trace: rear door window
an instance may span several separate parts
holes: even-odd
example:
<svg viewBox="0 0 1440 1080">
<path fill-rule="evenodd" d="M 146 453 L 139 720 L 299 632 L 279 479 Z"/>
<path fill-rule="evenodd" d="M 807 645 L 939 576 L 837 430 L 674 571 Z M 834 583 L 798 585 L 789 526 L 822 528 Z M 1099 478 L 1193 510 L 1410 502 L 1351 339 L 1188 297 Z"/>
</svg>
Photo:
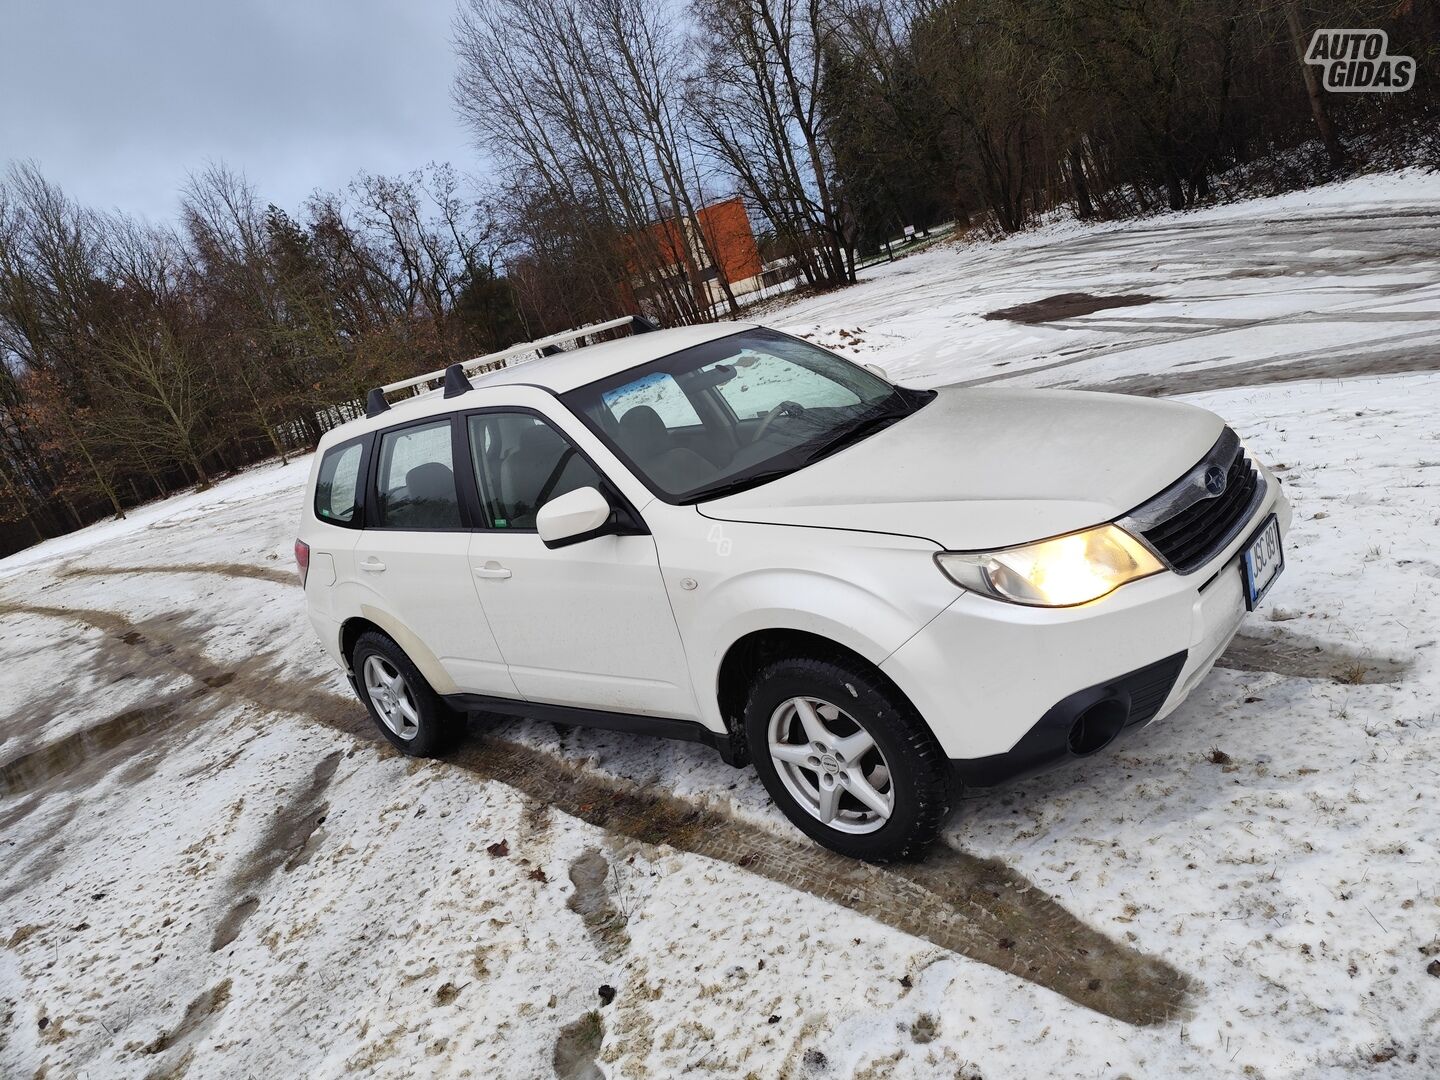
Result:
<svg viewBox="0 0 1440 1080">
<path fill-rule="evenodd" d="M 446 419 L 386 431 L 381 435 L 378 448 L 376 528 L 427 530 L 461 528 L 461 517 L 453 467 L 451 423 Z"/>
</svg>

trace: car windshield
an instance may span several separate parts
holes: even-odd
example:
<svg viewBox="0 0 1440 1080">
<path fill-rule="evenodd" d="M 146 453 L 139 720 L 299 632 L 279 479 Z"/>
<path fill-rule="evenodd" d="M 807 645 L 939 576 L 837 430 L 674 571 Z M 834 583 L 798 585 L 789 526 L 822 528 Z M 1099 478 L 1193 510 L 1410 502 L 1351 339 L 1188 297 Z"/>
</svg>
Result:
<svg viewBox="0 0 1440 1080">
<path fill-rule="evenodd" d="M 687 349 L 568 392 L 563 399 L 661 498 L 673 503 L 692 503 L 729 494 L 792 472 L 912 413 L 932 395 L 897 388 L 862 367 L 814 345 L 774 331 L 755 328 Z"/>
</svg>

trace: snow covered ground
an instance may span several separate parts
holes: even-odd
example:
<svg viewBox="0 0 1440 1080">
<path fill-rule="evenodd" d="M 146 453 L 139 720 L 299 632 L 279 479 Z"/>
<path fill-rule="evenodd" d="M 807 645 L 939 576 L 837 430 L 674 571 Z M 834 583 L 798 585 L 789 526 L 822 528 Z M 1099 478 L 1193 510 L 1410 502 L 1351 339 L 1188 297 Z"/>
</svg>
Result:
<svg viewBox="0 0 1440 1080">
<path fill-rule="evenodd" d="M 860 285 L 769 312 L 768 321 L 889 369 L 891 375 L 914 385 L 1006 381 L 1027 385 L 1174 393 L 1284 378 L 1433 368 L 1440 328 L 1440 175 L 1405 171 L 1262 200 L 1096 228 L 1067 221 L 996 244 L 958 244 L 873 268 Z M 989 313 L 1061 294 L 1153 297 L 1142 306 L 1112 308 L 1077 318 L 1031 325 L 984 318 Z"/>
<path fill-rule="evenodd" d="M 408 762 L 381 742 L 305 624 L 288 554 L 307 462 L 271 466 L 0 561 L 0 1076 L 507 1076 L 1012 1077 L 1438 1075 L 1440 1065 L 1440 909 L 1440 179 L 1409 172 L 1192 214 L 1101 227 L 1057 226 L 995 245 L 953 245 L 877 268 L 853 289 L 796 301 L 765 316 L 922 385 L 996 380 L 1180 394 L 1221 413 L 1283 477 L 1296 512 L 1285 575 L 1217 670 L 1176 714 L 1085 765 L 966 801 L 929 865 L 876 871 L 829 858 L 798 840 L 753 779 L 697 747 L 514 722 L 479 730 L 453 762 Z M 1054 321 L 985 320 L 987 313 L 1073 293 L 1158 298 Z"/>
</svg>

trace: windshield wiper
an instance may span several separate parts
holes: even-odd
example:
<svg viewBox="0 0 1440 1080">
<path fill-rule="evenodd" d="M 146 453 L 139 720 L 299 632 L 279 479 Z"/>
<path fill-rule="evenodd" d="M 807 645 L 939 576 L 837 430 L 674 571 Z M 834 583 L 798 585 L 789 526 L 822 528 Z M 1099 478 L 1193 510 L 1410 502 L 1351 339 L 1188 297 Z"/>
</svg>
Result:
<svg viewBox="0 0 1440 1080">
<path fill-rule="evenodd" d="M 861 415 L 850 427 L 811 448 L 800 446 L 788 452 L 791 464 L 740 474 L 699 489 L 679 500 L 680 504 L 692 504 L 735 493 L 786 476 L 867 436 L 879 428 L 906 418 L 933 397 L 933 392 L 915 404 L 903 396 L 884 399 L 877 411 Z"/>
<path fill-rule="evenodd" d="M 866 437 L 883 426 L 887 426 L 910 415 L 913 410 L 907 407 L 896 408 L 892 406 L 881 412 L 859 418 L 854 424 L 827 440 L 817 445 L 806 454 L 805 462 L 808 464 L 834 453 Z"/>
<path fill-rule="evenodd" d="M 739 474 L 693 491 L 679 500 L 680 505 L 692 504 L 735 493 L 790 474 L 800 468 L 801 464 L 791 464 L 786 466 Z"/>
</svg>

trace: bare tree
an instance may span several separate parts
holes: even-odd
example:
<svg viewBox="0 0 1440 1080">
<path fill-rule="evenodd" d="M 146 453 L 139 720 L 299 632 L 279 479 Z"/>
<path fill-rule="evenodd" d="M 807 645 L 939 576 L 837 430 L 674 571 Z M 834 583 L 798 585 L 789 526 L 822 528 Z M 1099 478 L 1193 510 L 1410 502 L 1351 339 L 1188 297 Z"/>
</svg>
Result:
<svg viewBox="0 0 1440 1080">
<path fill-rule="evenodd" d="M 59 496 L 72 520 L 80 522 L 73 500 L 98 493 L 118 517 L 124 514 L 113 481 L 116 462 L 96 441 L 90 429 L 77 421 L 90 407 L 88 368 L 95 355 L 93 310 L 101 276 L 99 248 L 100 220 L 70 200 L 28 163 L 10 169 L 4 244 L 0 244 L 0 348 L 26 370 L 48 376 L 35 384 L 37 402 L 52 398 L 62 386 L 67 399 L 61 407 L 30 410 L 30 434 L 19 412 L 10 413 L 8 438 L 18 459 L 29 455 L 31 479 Z"/>
<path fill-rule="evenodd" d="M 106 258 L 115 289 L 115 317 L 96 343 L 103 362 L 97 366 L 96 381 L 108 391 L 109 406 L 95 415 L 95 424 L 117 444 L 139 453 L 152 452 L 186 465 L 203 489 L 212 482 L 205 460 L 225 438 L 213 403 L 221 397 L 216 368 L 205 355 L 202 335 L 197 333 L 192 309 L 182 293 L 181 256 L 177 239 L 170 233 L 119 218 L 107 235 Z"/>
<path fill-rule="evenodd" d="M 836 191 L 826 150 L 821 95 L 827 42 L 833 35 L 833 11 L 821 0 L 697 0 L 695 8 L 705 44 L 704 68 L 691 82 L 690 102 L 703 131 L 703 141 L 756 208 L 784 238 L 811 284 L 832 286 L 853 280 L 853 238 L 844 222 L 846 212 Z"/>
<path fill-rule="evenodd" d="M 512 189 L 525 193 L 520 205 L 544 210 L 554 223 L 560 206 L 571 210 L 559 216 L 579 230 L 574 240 L 595 274 L 618 274 L 619 279 L 604 283 L 618 302 L 628 293 L 643 299 L 667 321 L 688 322 L 710 318 L 709 268 L 719 266 L 713 238 L 694 226 L 704 199 L 678 95 L 684 82 L 678 42 L 667 10 L 655 0 L 467 0 L 456 22 L 456 45 L 461 61 L 455 102 L 477 137 L 506 172 Z M 724 281 L 722 293 L 733 311 L 734 297 Z M 521 226 L 533 241 L 535 228 Z"/>
</svg>

